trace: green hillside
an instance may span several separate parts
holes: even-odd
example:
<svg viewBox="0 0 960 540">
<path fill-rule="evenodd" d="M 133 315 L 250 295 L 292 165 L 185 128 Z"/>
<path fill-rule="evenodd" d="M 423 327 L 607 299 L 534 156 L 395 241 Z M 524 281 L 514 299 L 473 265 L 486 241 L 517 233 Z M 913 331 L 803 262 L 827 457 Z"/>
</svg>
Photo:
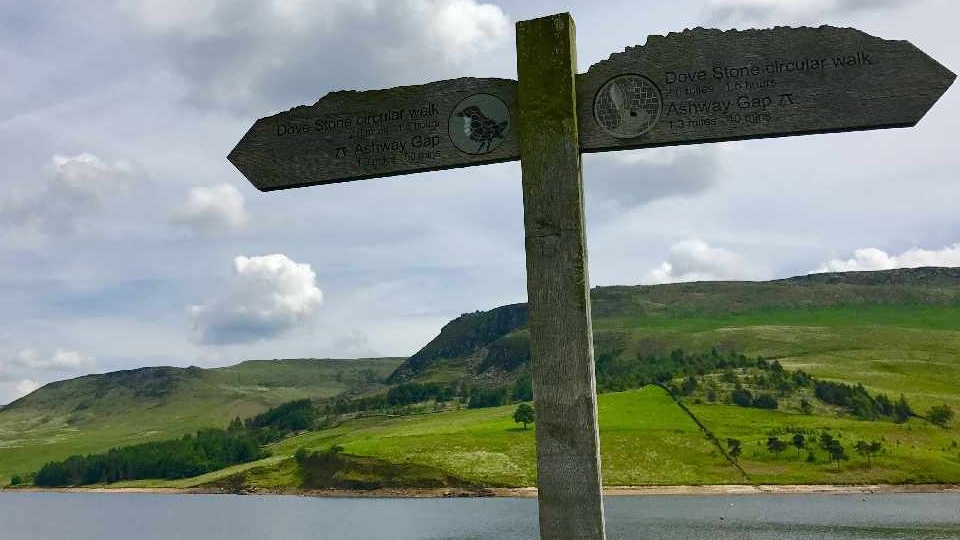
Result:
<svg viewBox="0 0 960 540">
<path fill-rule="evenodd" d="M 379 387 L 378 382 L 393 371 L 403 359 L 398 358 L 347 360 L 310 359 L 249 361 L 233 366 L 213 369 L 161 367 L 140 369 L 88 376 L 49 384 L 0 410 L 0 478 L 35 470 L 49 460 L 62 459 L 71 454 L 102 451 L 112 447 L 180 436 L 203 427 L 225 427 L 235 416 L 248 417 L 285 402 L 297 399 L 330 397 L 348 391 L 372 391 Z"/>
<path fill-rule="evenodd" d="M 743 472 L 732 465 L 692 420 L 661 387 L 649 386 L 642 389 L 600 395 L 598 399 L 604 485 L 684 485 L 761 483 L 784 484 L 918 483 L 960 483 L 960 451 L 952 443 L 960 438 L 959 429 L 945 430 L 916 419 L 900 426 L 889 422 L 867 422 L 824 415 L 811 415 L 751 409 L 722 404 L 690 405 L 694 414 L 720 442 L 732 437 L 741 440 L 744 450 L 738 461 Z M 293 456 L 300 449 L 323 452 L 339 444 L 344 454 L 423 471 L 452 476 L 467 485 L 512 487 L 536 485 L 534 429 L 524 430 L 511 420 L 513 406 L 457 411 L 397 418 L 373 417 L 356 419 L 332 429 L 306 433 L 270 446 L 272 457 L 186 480 L 122 482 L 116 487 L 198 487 L 223 484 L 226 478 L 238 478 L 241 485 L 258 490 L 294 490 L 301 487 L 302 475 Z M 765 450 L 770 434 L 782 435 L 788 429 L 810 433 L 827 431 L 842 440 L 851 458 L 839 467 L 830 462 L 825 452 L 812 444 L 816 462 L 807 462 L 808 450 L 801 452 L 790 446 L 778 456 Z M 850 447 L 857 440 L 884 440 L 884 451 L 869 463 Z"/>
<path fill-rule="evenodd" d="M 947 428 L 938 427 L 923 418 L 931 406 L 945 404 L 960 413 L 960 268 L 919 269 L 815 275 L 768 282 L 710 282 L 649 286 L 599 287 L 591 290 L 598 378 L 601 421 L 604 475 L 606 484 L 924 482 L 960 482 L 960 418 Z M 448 385 L 466 393 L 456 399 L 385 408 L 381 405 L 358 416 L 355 409 L 335 410 L 333 428 L 311 431 L 273 445 L 268 459 L 173 483 L 148 481 L 137 484 L 189 486 L 221 481 L 242 470 L 244 482 L 257 487 L 300 487 L 305 477 L 292 457 L 298 449 L 324 452 L 340 444 L 344 458 L 317 458 L 317 463 L 341 463 L 345 477 L 367 474 L 362 482 L 375 481 L 373 470 L 388 471 L 409 463 L 408 481 L 449 482 L 451 477 L 466 485 L 530 485 L 534 482 L 533 431 L 520 429 L 509 419 L 515 405 L 460 411 L 471 389 L 510 387 L 529 372 L 529 340 L 524 303 L 464 315 L 447 324 L 435 339 L 410 358 L 357 361 L 317 361 L 251 362 L 219 370 L 158 368 L 117 373 L 110 385 L 95 376 L 50 385 L 0 411 L 0 476 L 32 470 L 47 460 L 189 431 L 201 425 L 222 425 L 235 416 L 248 416 L 271 405 L 303 397 L 372 396 L 413 383 Z M 844 408 L 815 400 L 812 386 L 781 392 L 777 411 L 732 405 L 730 376 L 755 393 L 777 393 L 759 382 L 772 375 L 753 365 L 693 373 L 698 388 L 679 400 L 715 438 L 708 438 L 690 415 L 652 382 L 679 388 L 685 378 L 658 379 L 657 363 L 702 358 L 774 359 L 786 371 L 801 370 L 819 380 L 863 386 L 863 393 L 907 399 L 917 415 L 900 424 L 887 417 L 868 422 Z M 850 459 L 837 465 L 822 448 L 768 452 L 770 437 L 788 438 L 802 432 L 814 440 L 826 432 L 844 444 Z M 883 451 L 870 462 L 852 449 L 857 440 L 882 442 Z M 738 469 L 723 455 L 728 437 L 742 442 Z M 814 403 L 805 415 L 800 400 Z M 331 414 L 330 403 L 316 405 Z"/>
</svg>

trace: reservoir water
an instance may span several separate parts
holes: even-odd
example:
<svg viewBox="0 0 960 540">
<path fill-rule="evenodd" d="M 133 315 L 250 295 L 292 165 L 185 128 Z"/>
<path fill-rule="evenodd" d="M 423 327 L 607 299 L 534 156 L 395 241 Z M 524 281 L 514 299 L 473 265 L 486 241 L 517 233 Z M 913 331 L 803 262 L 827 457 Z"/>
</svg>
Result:
<svg viewBox="0 0 960 540">
<path fill-rule="evenodd" d="M 535 499 L 501 498 L 477 499 L 395 499 L 137 494 L 13 493 L 0 493 L 0 538 L 7 540 L 169 540 L 182 539 L 227 540 L 252 539 L 397 540 L 537 540 L 537 508 Z M 609 538 L 616 540 L 638 539 L 665 540 L 960 540 L 960 494 L 786 495 L 670 496 L 611 497 L 605 499 Z"/>
</svg>

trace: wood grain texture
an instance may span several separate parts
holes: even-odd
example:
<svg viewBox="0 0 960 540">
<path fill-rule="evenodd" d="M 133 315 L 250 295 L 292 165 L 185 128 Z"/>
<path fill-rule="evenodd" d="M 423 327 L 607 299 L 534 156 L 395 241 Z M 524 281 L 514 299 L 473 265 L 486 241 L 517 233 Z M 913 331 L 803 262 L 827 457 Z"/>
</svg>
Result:
<svg viewBox="0 0 960 540">
<path fill-rule="evenodd" d="M 527 270 L 527 281 L 533 379 L 536 413 L 536 434 L 540 536 L 544 540 L 604 539 L 604 529 L 593 351 L 583 207 L 583 189 L 577 131 L 575 75 L 576 63 L 574 23 L 568 13 L 517 23 L 519 121 Z"/>
<path fill-rule="evenodd" d="M 487 153 L 469 153 L 457 147 L 451 136 L 451 117 L 457 114 L 456 107 L 467 97 L 479 94 L 494 95 L 505 104 L 512 117 L 516 114 L 516 80 L 462 78 L 383 90 L 332 92 L 311 106 L 301 106 L 258 120 L 229 154 L 228 159 L 260 190 L 267 191 L 508 161 L 519 159 L 518 137 L 512 125 L 502 126 L 492 139 L 496 146 Z M 454 128 L 462 129 L 462 119 L 454 119 Z"/>
<path fill-rule="evenodd" d="M 577 87 L 581 150 L 586 152 L 830 132 L 914 126 L 954 81 L 955 75 L 907 41 L 887 41 L 850 28 L 822 27 L 816 28 L 779 28 L 758 30 L 726 31 L 700 28 L 662 36 L 650 36 L 644 46 L 632 47 L 592 66 L 587 73 L 578 76 Z M 641 76 L 657 87 L 661 96 L 658 118 L 648 132 L 630 137 L 616 136 L 620 125 L 635 121 L 629 114 L 647 115 L 655 110 L 652 100 L 642 103 L 637 99 L 628 110 L 623 91 L 630 92 L 629 79 L 621 79 L 620 88 L 603 88 L 609 80 L 627 75 Z M 598 121 L 595 108 L 599 101 L 603 113 Z M 623 118 L 616 118 L 617 102 Z"/>
</svg>

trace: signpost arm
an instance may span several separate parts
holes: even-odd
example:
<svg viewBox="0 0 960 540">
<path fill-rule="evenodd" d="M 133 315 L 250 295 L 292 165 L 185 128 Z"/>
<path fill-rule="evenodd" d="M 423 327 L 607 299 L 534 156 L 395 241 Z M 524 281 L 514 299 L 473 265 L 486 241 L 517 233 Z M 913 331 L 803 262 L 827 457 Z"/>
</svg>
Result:
<svg viewBox="0 0 960 540">
<path fill-rule="evenodd" d="M 583 189 L 576 106 L 576 62 L 575 25 L 568 13 L 517 23 L 519 127 L 524 211 L 529 320 L 537 426 L 536 433 L 540 535 L 542 540 L 600 540 L 605 537 L 603 513 L 593 351 L 583 205 Z"/>
</svg>

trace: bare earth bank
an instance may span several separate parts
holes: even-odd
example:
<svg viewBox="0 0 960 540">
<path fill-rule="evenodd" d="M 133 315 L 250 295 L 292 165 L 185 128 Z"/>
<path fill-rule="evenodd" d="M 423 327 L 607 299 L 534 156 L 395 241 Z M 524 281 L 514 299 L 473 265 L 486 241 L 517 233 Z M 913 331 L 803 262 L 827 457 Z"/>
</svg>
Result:
<svg viewBox="0 0 960 540">
<path fill-rule="evenodd" d="M 904 493 L 960 493 L 960 484 L 921 484 L 879 485 L 708 485 L 686 486 L 609 486 L 604 488 L 604 496 L 683 495 L 736 495 L 759 494 L 853 494 Z M 247 491 L 232 494 L 245 495 L 280 495 L 326 497 L 401 498 L 478 497 L 537 497 L 536 487 L 520 488 L 482 488 L 476 489 L 442 488 L 417 489 L 413 488 L 381 489 L 367 491 L 357 490 L 317 490 Z M 12 488 L 0 489 L 1 492 L 114 493 L 136 494 L 141 493 L 166 494 L 231 494 L 227 491 L 213 488 L 127 488 L 94 487 L 90 488 Z"/>
</svg>

